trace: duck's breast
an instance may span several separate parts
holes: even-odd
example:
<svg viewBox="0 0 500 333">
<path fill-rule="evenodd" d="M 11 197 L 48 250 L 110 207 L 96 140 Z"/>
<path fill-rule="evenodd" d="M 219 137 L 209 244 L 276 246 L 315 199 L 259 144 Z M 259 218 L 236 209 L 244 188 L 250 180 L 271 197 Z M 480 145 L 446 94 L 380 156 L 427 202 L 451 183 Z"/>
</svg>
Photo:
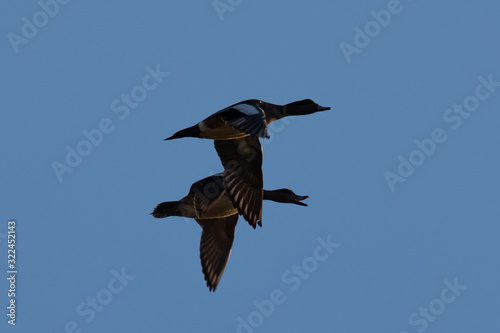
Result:
<svg viewBox="0 0 500 333">
<path fill-rule="evenodd" d="M 201 213 L 200 218 L 211 218 L 226 217 L 237 213 L 237 209 L 233 205 L 227 195 L 225 191 L 205 209 Z"/>
</svg>

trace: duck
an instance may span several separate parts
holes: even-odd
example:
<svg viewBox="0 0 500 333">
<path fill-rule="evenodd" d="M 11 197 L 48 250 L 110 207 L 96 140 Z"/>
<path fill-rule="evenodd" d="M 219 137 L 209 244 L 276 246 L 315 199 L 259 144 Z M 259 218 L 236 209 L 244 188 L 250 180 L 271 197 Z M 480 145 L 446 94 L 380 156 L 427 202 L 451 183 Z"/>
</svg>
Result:
<svg viewBox="0 0 500 333">
<path fill-rule="evenodd" d="M 227 264 L 230 255 L 234 237 L 235 228 L 240 214 L 229 198 L 224 186 L 223 173 L 207 177 L 192 184 L 188 194 L 178 201 L 163 202 L 157 205 L 151 214 L 156 218 L 165 218 L 171 216 L 179 216 L 195 219 L 202 229 L 200 245 L 200 255 L 202 270 L 209 291 L 215 291 L 218 285 Z M 290 203 L 302 206 L 308 206 L 303 201 L 309 197 L 295 194 L 292 190 L 283 188 L 275 190 L 263 190 L 263 199 L 283 203 Z"/>
<path fill-rule="evenodd" d="M 218 139 L 235 139 L 250 136 L 254 136 L 264 138 L 269 138 L 267 126 L 275 121 L 288 116 L 307 115 L 322 111 L 330 110 L 330 107 L 324 107 L 319 105 L 310 99 L 306 99 L 294 102 L 284 105 L 278 105 L 255 99 L 250 99 L 232 105 L 214 113 L 197 124 L 179 131 L 164 140 L 169 140 L 186 137 L 204 138 L 217 140 Z"/>
<path fill-rule="evenodd" d="M 187 137 L 213 139 L 215 148 L 224 168 L 223 179 L 226 193 L 244 219 L 255 229 L 257 225 L 262 226 L 263 175 L 262 170 L 262 149 L 259 138 L 269 138 L 267 126 L 275 121 L 288 116 L 307 115 L 322 111 L 330 110 L 332 108 L 321 106 L 309 98 L 284 105 L 278 105 L 255 99 L 250 99 L 232 105 L 214 113 L 197 124 L 179 131 L 164 140 L 170 140 Z"/>
</svg>

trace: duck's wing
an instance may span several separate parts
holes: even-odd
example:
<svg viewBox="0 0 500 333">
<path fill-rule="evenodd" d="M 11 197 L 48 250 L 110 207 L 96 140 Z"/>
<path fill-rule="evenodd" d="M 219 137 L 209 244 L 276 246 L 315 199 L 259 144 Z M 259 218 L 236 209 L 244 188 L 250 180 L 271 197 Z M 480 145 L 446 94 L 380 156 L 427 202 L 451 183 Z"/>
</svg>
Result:
<svg viewBox="0 0 500 333">
<path fill-rule="evenodd" d="M 262 151 L 262 149 L 259 138 L 249 136 L 240 139 L 226 140 L 214 140 L 214 145 L 224 167 L 223 179 L 226 192 L 233 204 L 254 229 L 257 223 L 261 226 L 262 205 L 263 197 Z"/>
<path fill-rule="evenodd" d="M 221 278 L 229 258 L 234 237 L 234 233 L 238 218 L 238 213 L 224 218 L 202 219 L 195 219 L 203 229 L 201 237 L 200 248 L 200 256 L 203 273 L 210 291 L 214 292 Z"/>
<path fill-rule="evenodd" d="M 203 211 L 205 211 L 224 193 L 225 189 L 224 187 L 222 173 L 207 177 L 192 184 L 189 194 L 193 196 L 194 205 L 198 216 L 201 216 Z"/>
<path fill-rule="evenodd" d="M 259 107 L 259 101 L 255 100 L 256 101 L 247 101 L 235 104 L 219 111 L 212 116 L 221 118 L 227 125 L 241 132 L 248 134 L 252 136 L 269 138 L 265 114 L 264 110 Z"/>
</svg>

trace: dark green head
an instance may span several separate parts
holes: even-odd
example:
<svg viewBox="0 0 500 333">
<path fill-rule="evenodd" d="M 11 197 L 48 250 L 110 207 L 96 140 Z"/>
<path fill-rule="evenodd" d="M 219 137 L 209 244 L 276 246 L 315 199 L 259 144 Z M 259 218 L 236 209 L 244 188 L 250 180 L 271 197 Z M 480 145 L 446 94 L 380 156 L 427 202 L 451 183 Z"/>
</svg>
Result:
<svg viewBox="0 0 500 333">
<path fill-rule="evenodd" d="M 332 108 L 319 105 L 310 99 L 304 99 L 304 100 L 293 102 L 288 104 L 284 106 L 285 112 L 288 115 L 306 115 L 322 111 L 330 110 Z"/>
</svg>

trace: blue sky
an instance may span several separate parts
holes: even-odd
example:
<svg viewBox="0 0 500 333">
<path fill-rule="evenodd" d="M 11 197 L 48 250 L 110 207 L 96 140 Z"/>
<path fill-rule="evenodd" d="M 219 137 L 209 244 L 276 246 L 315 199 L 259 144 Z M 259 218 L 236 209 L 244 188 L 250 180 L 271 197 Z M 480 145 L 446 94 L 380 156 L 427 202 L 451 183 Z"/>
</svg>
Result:
<svg viewBox="0 0 500 333">
<path fill-rule="evenodd" d="M 319 330 L 326 332 L 496 332 L 500 324 L 499 211 L 498 201 L 500 76 L 498 38 L 500 5 L 490 1 L 301 1 L 283 2 L 227 0 L 168 3 L 161 1 L 140 2 L 43 0 L 4 3 L 0 12 L 2 117 L 0 136 L 2 163 L 0 238 L 2 276 L 7 276 L 7 221 L 16 220 L 16 328 L 7 323 L 8 281 L 0 282 L 1 332 L 300 332 Z M 309 97 L 333 111 L 283 120 L 270 127 L 271 138 L 264 141 L 264 184 L 267 189 L 287 187 L 302 195 L 309 195 L 308 207 L 265 202 L 263 210 L 263 227 L 254 230 L 240 217 L 230 261 L 215 293 L 210 293 L 204 283 L 198 252 L 201 229 L 194 221 L 174 217 L 157 221 L 149 215 L 158 202 L 183 198 L 194 181 L 223 170 L 211 141 L 191 138 L 166 142 L 161 140 L 226 106 L 252 97 L 280 105 Z"/>
</svg>

